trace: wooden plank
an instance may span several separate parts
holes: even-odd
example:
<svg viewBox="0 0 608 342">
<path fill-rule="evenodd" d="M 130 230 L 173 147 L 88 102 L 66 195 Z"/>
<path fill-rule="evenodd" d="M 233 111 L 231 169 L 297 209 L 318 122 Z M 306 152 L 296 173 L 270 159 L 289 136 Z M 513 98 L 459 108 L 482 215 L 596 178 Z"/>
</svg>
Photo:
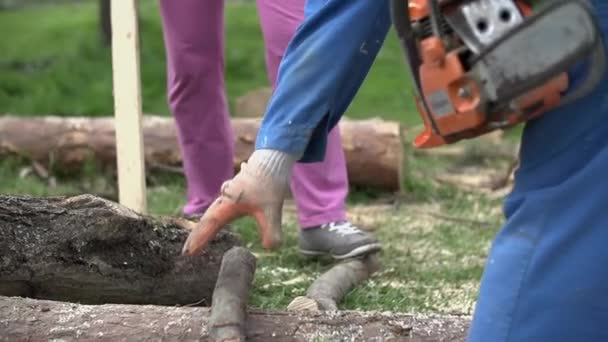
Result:
<svg viewBox="0 0 608 342">
<path fill-rule="evenodd" d="M 142 122 L 141 93 L 139 58 L 139 38 L 137 22 L 136 0 L 111 0 L 112 32 L 113 89 L 115 109 L 116 143 L 119 193 L 119 202 L 125 206 L 144 214 L 147 210 Z"/>
</svg>

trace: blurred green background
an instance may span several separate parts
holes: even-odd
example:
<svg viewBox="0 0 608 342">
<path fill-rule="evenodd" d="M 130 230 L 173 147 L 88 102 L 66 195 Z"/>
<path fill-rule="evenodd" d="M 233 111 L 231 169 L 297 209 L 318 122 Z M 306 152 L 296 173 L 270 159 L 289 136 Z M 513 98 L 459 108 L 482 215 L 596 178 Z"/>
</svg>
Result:
<svg viewBox="0 0 608 342">
<path fill-rule="evenodd" d="M 4 33 L 0 43 L 0 112 L 23 115 L 109 115 L 113 112 L 111 58 L 111 51 L 102 38 L 99 1 L 11 1 L 3 0 L 4 10 L 0 11 L 0 31 Z M 411 124 L 422 123 L 412 105 L 409 78 L 395 34 L 391 31 L 368 78 L 346 115 L 353 118 L 379 117 Z M 268 85 L 264 60 L 262 37 L 254 1 L 228 1 L 226 7 L 226 71 L 227 91 L 232 109 L 235 99 L 250 90 Z M 165 55 L 157 0 L 143 0 L 138 2 L 140 16 L 141 64 L 143 107 L 145 113 L 168 115 L 165 91 Z M 31 3 L 48 5 L 27 6 Z"/>
</svg>

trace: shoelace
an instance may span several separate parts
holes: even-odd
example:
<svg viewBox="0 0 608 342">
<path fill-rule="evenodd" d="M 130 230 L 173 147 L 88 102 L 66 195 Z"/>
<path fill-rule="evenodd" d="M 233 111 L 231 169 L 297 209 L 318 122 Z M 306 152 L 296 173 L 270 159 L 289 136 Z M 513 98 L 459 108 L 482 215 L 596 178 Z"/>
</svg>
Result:
<svg viewBox="0 0 608 342">
<path fill-rule="evenodd" d="M 335 232 L 341 235 L 345 236 L 347 235 L 358 234 L 361 232 L 358 228 L 348 221 L 343 221 L 345 222 L 333 222 L 322 226 L 323 228 L 327 228 L 331 232 Z"/>
</svg>

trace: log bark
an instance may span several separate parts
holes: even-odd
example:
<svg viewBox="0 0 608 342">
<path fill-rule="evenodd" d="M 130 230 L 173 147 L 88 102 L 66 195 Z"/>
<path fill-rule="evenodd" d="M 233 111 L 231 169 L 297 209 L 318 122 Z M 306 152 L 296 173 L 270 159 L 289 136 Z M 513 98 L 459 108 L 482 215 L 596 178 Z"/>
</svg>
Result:
<svg viewBox="0 0 608 342">
<path fill-rule="evenodd" d="M 94 304 L 107 303 L 151 304 L 167 305 L 199 303 L 209 305 L 220 267 L 222 255 L 231 248 L 241 244 L 240 240 L 230 232 L 223 231 L 202 254 L 196 257 L 182 257 L 180 252 L 189 230 L 175 219 L 142 216 L 118 204 L 90 195 L 43 198 L 4 196 L 0 197 L 0 295 L 19 296 Z"/>
<path fill-rule="evenodd" d="M 333 266 L 314 281 L 308 289 L 306 296 L 297 297 L 288 305 L 288 310 L 300 311 L 305 310 L 323 310 L 334 311 L 338 310 L 338 305 L 346 295 L 355 287 L 369 278 L 374 273 L 380 269 L 380 264 L 377 254 L 373 254 L 360 258 L 356 258 L 350 259 L 340 262 Z"/>
<path fill-rule="evenodd" d="M 27 157 L 44 165 L 59 167 L 63 170 L 74 170 L 79 168 L 88 160 L 96 160 L 101 167 L 115 168 L 115 144 L 114 121 L 113 117 L 93 118 L 71 117 L 15 117 L 6 115 L 0 119 L 0 157 L 10 154 L 15 154 Z M 349 180 L 351 185 L 355 185 L 389 191 L 401 191 L 404 163 L 404 147 L 399 123 L 372 119 L 359 121 L 343 119 L 340 123 L 341 139 L 345 154 Z M 143 122 L 146 164 L 148 168 L 181 166 L 182 161 L 173 118 L 146 115 Z M 233 158 L 235 172 L 239 169 L 241 162 L 245 161 L 253 151 L 260 120 L 253 118 L 234 118 L 232 124 L 235 134 L 235 154 Z"/>
<path fill-rule="evenodd" d="M 234 247 L 224 255 L 212 299 L 212 305 L 209 323 L 211 340 L 219 342 L 230 341 L 240 342 L 245 340 L 246 335 L 247 311 L 247 302 L 256 267 L 256 257 L 244 247 Z"/>
<path fill-rule="evenodd" d="M 32 299 L 0 297 L 0 341 L 14 342 L 25 341 L 123 341 L 135 342 L 144 341 L 209 341 L 209 309 L 200 307 L 178 307 L 126 305 L 98 305 L 92 306 Z M 386 313 L 355 312 L 269 312 L 250 310 L 247 332 L 247 341 L 257 342 L 308 341 L 357 341 L 448 342 L 465 341 L 470 318 L 463 316 L 420 316 Z"/>
</svg>

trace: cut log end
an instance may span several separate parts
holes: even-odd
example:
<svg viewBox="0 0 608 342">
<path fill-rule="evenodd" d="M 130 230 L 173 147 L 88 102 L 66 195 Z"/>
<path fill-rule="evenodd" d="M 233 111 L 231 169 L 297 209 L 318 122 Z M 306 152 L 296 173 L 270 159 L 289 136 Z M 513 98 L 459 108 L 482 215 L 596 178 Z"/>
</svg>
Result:
<svg viewBox="0 0 608 342">
<path fill-rule="evenodd" d="M 292 311 L 320 311 L 321 309 L 317 301 L 311 298 L 304 296 L 299 296 L 294 298 L 291 303 L 287 306 L 287 310 Z"/>
</svg>

